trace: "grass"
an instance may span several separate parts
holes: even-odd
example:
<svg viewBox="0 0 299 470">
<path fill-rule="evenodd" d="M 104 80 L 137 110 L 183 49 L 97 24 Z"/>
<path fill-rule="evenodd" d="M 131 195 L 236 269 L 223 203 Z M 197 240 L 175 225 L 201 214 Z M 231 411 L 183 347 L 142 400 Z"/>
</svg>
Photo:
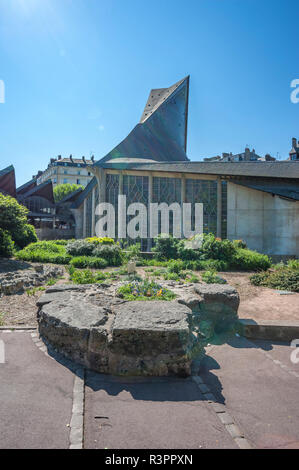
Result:
<svg viewBox="0 0 299 470">
<path fill-rule="evenodd" d="M 29 289 L 26 290 L 26 294 L 30 297 L 30 296 L 34 296 L 38 293 L 36 292 L 45 291 L 46 289 L 46 288 L 42 286 L 38 287 L 36 287 Z"/>
</svg>

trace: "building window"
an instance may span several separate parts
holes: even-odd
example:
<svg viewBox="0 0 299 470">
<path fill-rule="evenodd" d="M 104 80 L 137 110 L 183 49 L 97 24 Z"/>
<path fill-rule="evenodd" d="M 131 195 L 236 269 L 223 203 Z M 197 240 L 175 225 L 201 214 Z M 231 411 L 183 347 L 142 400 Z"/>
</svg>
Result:
<svg viewBox="0 0 299 470">
<path fill-rule="evenodd" d="M 64 170 L 64 174 L 67 174 L 67 170 Z"/>
<path fill-rule="evenodd" d="M 82 173 L 79 171 L 76 173 L 79 175 Z"/>
<path fill-rule="evenodd" d="M 77 183 L 79 186 L 80 182 L 80 179 L 77 179 Z"/>
<path fill-rule="evenodd" d="M 66 178 L 63 180 L 63 184 L 66 184 L 67 183 L 67 179 Z"/>
</svg>

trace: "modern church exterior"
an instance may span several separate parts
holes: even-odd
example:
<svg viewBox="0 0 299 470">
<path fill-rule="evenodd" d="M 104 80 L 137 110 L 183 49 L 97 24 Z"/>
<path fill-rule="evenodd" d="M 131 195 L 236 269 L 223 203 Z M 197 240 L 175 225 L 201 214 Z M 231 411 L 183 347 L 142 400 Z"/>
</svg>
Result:
<svg viewBox="0 0 299 470">
<path fill-rule="evenodd" d="M 236 162 L 191 162 L 186 155 L 189 87 L 189 76 L 169 88 L 153 89 L 150 94 L 140 121 L 128 136 L 102 159 L 87 168 L 95 176 L 73 204 L 72 209 L 76 224 L 76 239 L 95 235 L 98 217 L 95 213 L 98 203 L 108 202 L 114 206 L 116 218 L 115 224 L 117 237 L 118 195 L 125 195 L 127 207 L 133 203 L 143 203 L 146 207 L 151 203 L 180 203 L 192 203 L 194 224 L 194 203 L 203 203 L 203 229 L 205 233 L 211 232 L 220 238 L 239 239 L 246 241 L 248 247 L 270 255 L 285 256 L 299 256 L 299 163 L 294 161 Z M 153 241 L 149 236 L 141 240 L 143 250 L 150 251 Z M 133 216 L 126 216 L 128 221 Z"/>
</svg>

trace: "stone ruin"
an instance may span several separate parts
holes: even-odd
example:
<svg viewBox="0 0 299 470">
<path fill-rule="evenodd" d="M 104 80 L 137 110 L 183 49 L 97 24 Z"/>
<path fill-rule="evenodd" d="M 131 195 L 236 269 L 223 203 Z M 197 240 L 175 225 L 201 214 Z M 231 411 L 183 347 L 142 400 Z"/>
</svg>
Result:
<svg viewBox="0 0 299 470">
<path fill-rule="evenodd" d="M 167 375 L 190 376 L 193 361 L 199 359 L 204 355 L 205 347 L 214 335 L 231 330 L 236 324 L 238 317 L 239 296 L 236 290 L 230 286 L 217 284 L 195 284 L 191 286 L 176 286 L 173 290 L 178 295 L 175 301 L 126 301 L 116 296 L 117 286 L 100 285 L 59 285 L 48 288 L 38 301 L 38 321 L 40 335 L 46 343 L 70 359 L 88 368 L 100 373 L 122 375 L 169 376 Z"/>
</svg>

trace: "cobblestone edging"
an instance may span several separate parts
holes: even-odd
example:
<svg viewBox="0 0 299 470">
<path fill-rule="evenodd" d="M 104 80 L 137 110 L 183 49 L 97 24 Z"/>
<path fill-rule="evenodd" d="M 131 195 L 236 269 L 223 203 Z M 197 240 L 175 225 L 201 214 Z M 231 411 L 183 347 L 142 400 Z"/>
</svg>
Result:
<svg viewBox="0 0 299 470">
<path fill-rule="evenodd" d="M 244 434 L 237 425 L 231 415 L 227 411 L 225 405 L 216 402 L 216 398 L 208 386 L 204 382 L 202 378 L 198 375 L 193 375 L 192 378 L 198 387 L 204 398 L 208 402 L 208 406 L 210 406 L 216 414 L 219 421 L 223 424 L 225 428 L 232 438 L 237 446 L 241 449 L 253 449 L 252 445 L 249 442 L 244 436 Z"/>
<path fill-rule="evenodd" d="M 66 358 L 42 339 L 37 332 L 33 332 L 31 335 L 32 340 L 39 349 L 48 357 L 59 362 L 59 363 L 68 368 L 74 373 L 73 397 L 72 404 L 72 412 L 70 424 L 70 433 L 69 438 L 70 442 L 69 449 L 83 449 L 84 437 L 84 413 L 85 391 L 85 369 L 79 366 L 72 361 Z"/>
</svg>

